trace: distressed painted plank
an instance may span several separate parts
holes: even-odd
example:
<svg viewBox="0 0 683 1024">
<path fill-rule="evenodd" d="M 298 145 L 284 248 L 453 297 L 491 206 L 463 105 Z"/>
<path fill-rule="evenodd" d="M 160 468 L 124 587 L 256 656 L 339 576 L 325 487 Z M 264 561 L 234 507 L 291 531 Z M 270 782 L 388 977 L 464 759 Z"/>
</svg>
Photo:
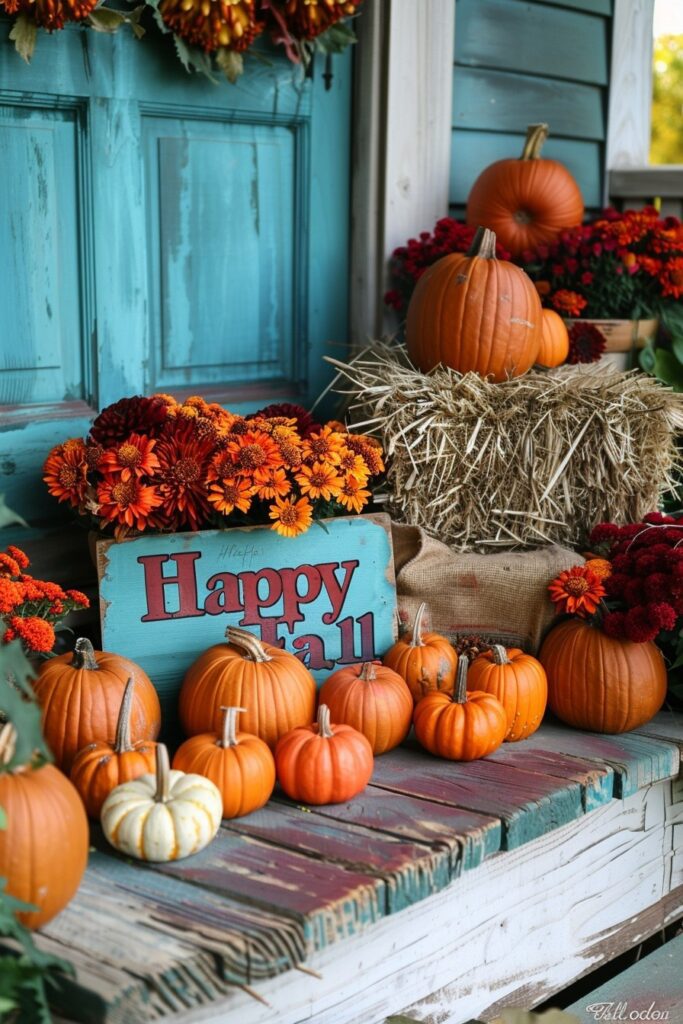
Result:
<svg viewBox="0 0 683 1024">
<path fill-rule="evenodd" d="M 522 69 L 530 73 L 604 85 L 608 82 L 607 58 L 608 54 L 607 22 L 605 18 L 548 6 L 540 10 L 535 4 L 509 0 L 458 0 L 456 13 L 455 58 L 457 63 L 518 71 Z"/>
<path fill-rule="evenodd" d="M 521 743 L 506 743 L 489 757 L 488 761 L 514 766 L 523 766 L 525 770 L 560 779 L 577 782 L 581 786 L 582 796 L 582 804 L 584 811 L 589 812 L 612 799 L 614 794 L 614 769 L 610 766 L 600 766 L 595 762 L 554 752 L 529 749 L 525 741 Z"/>
<path fill-rule="evenodd" d="M 614 797 L 621 798 L 630 795 L 638 790 L 655 782 L 677 776 L 681 757 L 677 746 L 673 743 L 631 733 L 614 736 L 582 732 L 546 720 L 539 730 L 523 743 L 527 751 L 538 750 L 575 756 L 595 762 L 601 767 L 607 765 L 614 769 Z"/>
<path fill-rule="evenodd" d="M 581 786 L 577 783 L 539 775 L 516 767 L 484 760 L 462 764 L 434 758 L 422 751 L 399 748 L 382 758 L 377 759 L 373 776 L 373 784 L 393 791 L 406 793 L 485 814 L 499 816 L 503 824 L 502 849 L 513 849 L 583 815 Z"/>
<path fill-rule="evenodd" d="M 500 819 L 471 812 L 400 793 L 396 793 L 370 785 L 360 796 L 346 804 L 329 805 L 316 808 L 316 814 L 339 821 L 348 822 L 449 850 L 453 873 L 471 869 L 500 849 L 502 830 Z"/>
<path fill-rule="evenodd" d="M 615 1014 L 622 1012 L 622 1020 L 667 1020 L 673 1022 L 683 1021 L 683 988 L 681 984 L 681 967 L 683 963 L 683 935 L 679 935 L 663 945 L 588 994 L 565 1008 L 567 1013 L 574 1014 L 582 1024 L 591 1024 L 601 1017 L 595 1016 L 602 1011 L 603 1019 L 609 1019 L 605 1015 L 610 1012 Z"/>
<path fill-rule="evenodd" d="M 225 830 L 254 838 L 315 857 L 325 862 L 361 870 L 384 880 L 386 887 L 386 913 L 394 913 L 444 888 L 451 880 L 456 869 L 452 862 L 451 850 L 445 842 L 433 848 L 353 824 L 333 820 L 318 814 L 317 809 L 270 802 L 268 806 L 243 818 L 233 820 L 224 826 Z"/>
<path fill-rule="evenodd" d="M 662 710 L 644 725 L 634 730 L 635 734 L 664 740 L 677 744 L 683 753 L 683 713 L 671 710 Z"/>
<path fill-rule="evenodd" d="M 555 6 L 566 7 L 584 11 L 593 14 L 600 14 L 608 16 L 612 13 L 612 0 L 536 0 L 536 2 Z"/>
</svg>

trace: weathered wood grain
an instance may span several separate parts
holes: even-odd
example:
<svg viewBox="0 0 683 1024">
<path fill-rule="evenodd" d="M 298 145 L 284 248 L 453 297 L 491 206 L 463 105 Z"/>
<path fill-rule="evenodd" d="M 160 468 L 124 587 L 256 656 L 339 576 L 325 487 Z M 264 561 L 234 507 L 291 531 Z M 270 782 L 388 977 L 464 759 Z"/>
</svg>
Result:
<svg viewBox="0 0 683 1024">
<path fill-rule="evenodd" d="M 514 766 L 523 766 L 524 770 L 559 779 L 577 782 L 581 787 L 583 811 L 590 811 L 612 799 L 614 792 L 614 769 L 608 765 L 600 765 L 596 762 L 542 749 L 528 749 L 527 742 L 517 743 L 506 743 L 489 757 L 488 761 Z"/>
<path fill-rule="evenodd" d="M 665 709 L 661 711 L 649 722 L 633 731 L 638 735 L 649 737 L 674 743 L 683 751 L 683 713 Z"/>
</svg>

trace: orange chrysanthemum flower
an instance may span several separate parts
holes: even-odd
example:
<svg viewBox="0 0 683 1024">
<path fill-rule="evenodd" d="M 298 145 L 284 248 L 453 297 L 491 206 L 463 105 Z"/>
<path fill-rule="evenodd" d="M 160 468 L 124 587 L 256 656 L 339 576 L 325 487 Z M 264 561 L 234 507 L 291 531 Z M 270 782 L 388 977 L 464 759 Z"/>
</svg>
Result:
<svg viewBox="0 0 683 1024">
<path fill-rule="evenodd" d="M 65 22 L 82 20 L 88 16 L 97 4 L 98 0 L 0 0 L 0 10 L 4 9 L 9 14 L 26 14 L 32 22 L 50 32 L 56 29 L 63 29 Z"/>
<path fill-rule="evenodd" d="M 323 461 L 334 464 L 338 464 L 345 440 L 345 436 L 338 432 L 333 430 L 328 426 L 324 426 L 317 432 L 312 432 L 303 442 L 303 452 L 305 460 L 318 461 Z"/>
<path fill-rule="evenodd" d="M 159 11 L 164 22 L 183 39 L 210 52 L 222 47 L 240 52 L 246 49 L 263 29 L 263 23 L 256 20 L 254 0 L 161 0 Z"/>
<path fill-rule="evenodd" d="M 587 305 L 587 301 L 583 296 L 576 292 L 565 289 L 560 289 L 553 294 L 551 298 L 552 305 L 560 314 L 570 317 L 579 317 L 582 311 Z"/>
<path fill-rule="evenodd" d="M 24 617 L 14 616 L 8 622 L 8 632 L 11 633 L 10 640 L 19 637 L 30 652 L 39 653 L 47 653 L 51 651 L 55 642 L 55 634 L 53 626 L 42 618 L 35 616 Z M 3 638 L 7 641 L 7 632 Z"/>
<path fill-rule="evenodd" d="M 192 530 L 198 529 L 207 518 L 210 511 L 205 483 L 213 450 L 210 442 L 206 439 L 198 439 L 194 437 L 191 426 L 181 421 L 177 421 L 159 440 L 155 451 L 160 463 L 159 477 L 161 481 L 159 488 L 162 504 L 160 511 L 155 517 L 161 527 L 167 529 L 187 524 Z"/>
<path fill-rule="evenodd" d="M 230 515 L 236 508 L 245 514 L 249 509 L 256 489 L 244 478 L 234 477 L 221 480 L 210 485 L 208 499 L 214 509 L 224 515 Z"/>
<path fill-rule="evenodd" d="M 595 612 L 601 599 L 605 594 L 605 590 L 598 576 L 589 568 L 585 565 L 579 565 L 561 573 L 548 587 L 551 599 L 558 607 L 558 611 L 577 615 L 584 617 Z"/>
<path fill-rule="evenodd" d="M 254 482 L 256 486 L 259 499 L 266 500 L 271 500 L 277 497 L 283 497 L 290 493 L 292 486 L 291 481 L 283 468 L 271 468 L 267 469 L 254 471 Z"/>
<path fill-rule="evenodd" d="M 348 447 L 361 456 L 368 467 L 371 476 L 378 475 L 384 471 L 383 451 L 380 444 L 373 438 L 363 435 L 347 435 L 345 442 Z"/>
<path fill-rule="evenodd" d="M 307 531 L 312 521 L 312 506 L 306 497 L 297 500 L 293 498 L 277 499 L 269 508 L 269 517 L 274 520 L 271 528 L 281 535 L 287 537 L 295 537 Z"/>
<path fill-rule="evenodd" d="M 21 584 L 11 580 L 6 577 L 0 576 L 0 614 L 6 614 L 11 612 L 25 601 L 25 593 L 24 588 Z"/>
<path fill-rule="evenodd" d="M 349 511 L 359 513 L 366 504 L 371 495 L 369 490 L 364 488 L 365 480 L 350 474 L 344 479 L 339 494 L 336 499 L 338 503 L 344 507 Z"/>
<path fill-rule="evenodd" d="M 229 442 L 227 449 L 233 459 L 234 467 L 239 471 L 249 475 L 258 470 L 281 466 L 282 460 L 278 447 L 269 435 L 261 431 L 250 430 Z"/>
<path fill-rule="evenodd" d="M 125 482 L 133 476 L 140 477 L 147 475 L 153 475 L 159 468 L 159 461 L 153 450 L 157 442 L 143 435 L 132 433 L 128 439 L 116 448 L 105 451 L 100 460 L 99 467 L 104 474 L 120 473 L 121 480 Z"/>
<path fill-rule="evenodd" d="M 6 547 L 6 552 L 19 566 L 22 571 L 29 566 L 30 562 L 29 558 L 23 550 L 14 545 L 11 544 Z"/>
<path fill-rule="evenodd" d="M 300 470 L 295 476 L 303 494 L 313 499 L 321 498 L 326 501 L 336 498 L 340 492 L 343 481 L 336 471 L 337 468 L 319 461 L 315 461 L 312 466 L 303 465 Z"/>
<path fill-rule="evenodd" d="M 57 498 L 59 502 L 67 501 L 75 508 L 84 501 L 87 484 L 86 446 L 81 439 L 72 439 L 56 446 L 50 452 L 44 464 L 43 470 L 44 474 L 43 478 L 51 495 Z"/>
<path fill-rule="evenodd" d="M 341 19 L 354 15 L 362 0 L 306 0 L 273 0 L 271 5 L 277 13 L 279 23 L 284 22 L 294 37 L 313 39 Z"/>
<path fill-rule="evenodd" d="M 126 481 L 121 480 L 118 476 L 108 476 L 98 485 L 99 514 L 109 521 L 115 522 L 141 531 L 145 529 L 150 514 L 162 504 L 162 499 L 156 487 L 143 485 L 137 478 L 133 477 Z"/>
<path fill-rule="evenodd" d="M 608 578 L 612 573 L 612 565 L 610 561 L 606 559 L 596 557 L 589 559 L 585 562 L 585 566 L 589 569 L 601 580 Z"/>
<path fill-rule="evenodd" d="M 221 450 L 212 456 L 207 471 L 207 482 L 210 482 L 233 476 L 235 470 L 235 466 L 233 457 L 228 450 Z"/>
<path fill-rule="evenodd" d="M 370 474 L 370 470 L 362 455 L 355 452 L 351 448 L 344 446 L 341 451 L 338 467 L 340 473 L 344 476 L 351 475 L 363 482 L 366 483 Z"/>
<path fill-rule="evenodd" d="M 8 553 L 0 552 L 0 577 L 14 577 L 19 576 L 21 572 L 21 568 L 17 560 Z"/>
<path fill-rule="evenodd" d="M 79 591 L 74 589 L 70 589 L 66 591 L 66 597 L 76 605 L 78 605 L 84 608 L 89 608 L 90 604 L 89 599 L 86 595 Z"/>
</svg>

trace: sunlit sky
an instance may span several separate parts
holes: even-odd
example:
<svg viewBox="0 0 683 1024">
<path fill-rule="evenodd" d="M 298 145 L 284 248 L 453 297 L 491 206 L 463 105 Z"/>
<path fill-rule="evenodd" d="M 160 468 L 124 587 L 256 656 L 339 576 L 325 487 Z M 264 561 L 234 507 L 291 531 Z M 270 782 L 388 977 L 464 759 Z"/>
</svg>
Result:
<svg viewBox="0 0 683 1024">
<path fill-rule="evenodd" d="M 664 34 L 683 34 L 683 0 L 655 0 L 654 15 L 654 36 L 657 37 Z"/>
</svg>

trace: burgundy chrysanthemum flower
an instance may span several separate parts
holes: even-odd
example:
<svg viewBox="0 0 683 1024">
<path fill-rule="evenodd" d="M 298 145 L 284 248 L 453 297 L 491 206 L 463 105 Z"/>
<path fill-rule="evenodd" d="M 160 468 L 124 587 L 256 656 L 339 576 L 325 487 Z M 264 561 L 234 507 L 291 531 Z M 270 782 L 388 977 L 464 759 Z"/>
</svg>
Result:
<svg viewBox="0 0 683 1024">
<path fill-rule="evenodd" d="M 248 419 L 262 418 L 266 419 L 271 418 L 283 417 L 296 420 L 296 429 L 302 438 L 313 432 L 321 429 L 321 425 L 316 422 L 308 411 L 301 405 L 289 403 L 275 403 L 267 406 L 250 415 Z"/>
<path fill-rule="evenodd" d="M 588 322 L 576 321 L 569 330 L 569 353 L 566 361 L 568 364 L 589 363 L 597 361 L 604 352 L 606 342 L 604 334 L 595 325 Z"/>
<path fill-rule="evenodd" d="M 150 397 L 138 396 L 124 398 L 102 410 L 93 422 L 90 432 L 90 441 L 106 447 L 113 444 L 122 443 L 133 433 L 155 437 L 159 436 L 161 426 L 165 422 L 169 405 L 174 401 L 167 396 L 155 395 Z"/>
</svg>

